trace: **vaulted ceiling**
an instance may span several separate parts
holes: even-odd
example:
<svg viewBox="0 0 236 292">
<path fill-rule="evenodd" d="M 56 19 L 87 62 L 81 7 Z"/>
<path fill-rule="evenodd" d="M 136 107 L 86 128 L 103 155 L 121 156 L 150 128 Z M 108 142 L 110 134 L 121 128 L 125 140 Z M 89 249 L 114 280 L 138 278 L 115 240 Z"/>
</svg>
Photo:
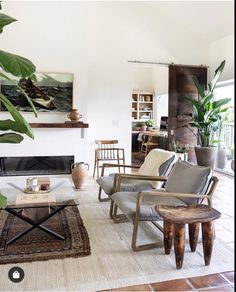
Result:
<svg viewBox="0 0 236 292">
<path fill-rule="evenodd" d="M 225 0 L 223 1 L 160 1 L 144 2 L 149 6 L 156 10 L 157 15 L 162 15 L 162 17 L 166 17 L 167 21 L 175 22 L 177 26 L 182 26 L 195 35 L 201 38 L 205 41 L 210 43 L 234 33 L 234 2 Z"/>
</svg>

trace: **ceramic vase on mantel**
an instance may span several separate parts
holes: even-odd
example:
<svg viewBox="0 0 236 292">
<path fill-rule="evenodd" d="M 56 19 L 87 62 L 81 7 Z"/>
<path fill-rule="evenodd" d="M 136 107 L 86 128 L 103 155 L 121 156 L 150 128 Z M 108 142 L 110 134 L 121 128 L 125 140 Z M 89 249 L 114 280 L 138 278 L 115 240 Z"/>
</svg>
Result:
<svg viewBox="0 0 236 292">
<path fill-rule="evenodd" d="M 72 178 L 75 188 L 76 189 L 80 189 L 83 187 L 87 180 L 88 176 L 89 165 L 86 163 L 82 162 L 79 162 L 72 164 L 71 168 L 71 172 Z"/>
<path fill-rule="evenodd" d="M 78 122 L 82 116 L 79 112 L 78 109 L 72 109 L 71 112 L 66 116 L 73 122 Z"/>
</svg>

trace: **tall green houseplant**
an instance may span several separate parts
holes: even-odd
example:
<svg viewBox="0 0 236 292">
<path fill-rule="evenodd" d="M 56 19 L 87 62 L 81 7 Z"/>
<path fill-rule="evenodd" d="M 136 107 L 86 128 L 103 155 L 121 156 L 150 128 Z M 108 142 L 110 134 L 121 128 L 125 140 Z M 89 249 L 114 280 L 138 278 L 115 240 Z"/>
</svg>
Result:
<svg viewBox="0 0 236 292">
<path fill-rule="evenodd" d="M 5 106 L 7 110 L 11 115 L 12 119 L 0 120 L 0 143 L 20 143 L 24 138 L 24 134 L 33 139 L 34 137 L 31 127 L 21 114 L 14 106 L 6 96 L 0 91 L 0 102 Z M 14 81 L 9 77 L 8 72 L 15 77 L 23 78 L 34 78 L 34 73 L 36 69 L 34 64 L 29 60 L 23 57 L 1 50 L 0 51 L 0 79 L 4 79 L 16 86 L 23 94 L 28 101 L 36 117 L 37 116 L 37 112 L 33 104 L 31 99 L 18 84 L 17 86 Z M 0 33 L 2 33 L 5 26 L 11 24 L 17 20 L 5 14 L 0 13 Z M 0 193 L 0 208 L 5 208 L 7 202 L 7 198 Z M 0 11 L 2 8 L 0 2 Z"/>
<path fill-rule="evenodd" d="M 198 145 L 202 147 L 211 147 L 213 143 L 214 139 L 214 135 L 219 128 L 222 117 L 221 114 L 229 109 L 225 105 L 229 103 L 231 99 L 230 98 L 226 98 L 218 100 L 214 100 L 214 90 L 221 75 L 225 66 L 225 61 L 222 61 L 218 68 L 216 70 L 213 79 L 209 82 L 206 91 L 204 88 L 198 81 L 198 80 L 194 75 L 193 80 L 198 93 L 198 100 L 190 98 L 185 98 L 191 103 L 193 110 L 193 118 L 191 123 L 189 123 L 189 126 L 196 127 L 198 131 L 197 136 Z"/>
<path fill-rule="evenodd" d="M 214 99 L 214 91 L 218 81 L 222 73 L 225 66 L 225 61 L 222 61 L 218 68 L 216 70 L 213 79 L 208 84 L 206 89 L 201 85 L 196 77 L 193 77 L 193 81 L 197 90 L 198 94 L 198 100 L 188 97 L 186 98 L 188 102 L 192 105 L 193 112 L 193 116 L 192 120 L 187 127 L 195 134 L 192 127 L 197 128 L 197 141 L 198 147 L 196 146 L 194 147 L 197 161 L 198 165 L 211 167 L 213 170 L 215 163 L 216 151 L 216 147 L 212 147 L 214 142 L 216 132 L 218 131 L 221 123 L 222 117 L 222 113 L 226 112 L 229 108 L 224 106 L 229 103 L 231 99 L 229 98 L 225 98 L 217 100 Z"/>
<path fill-rule="evenodd" d="M 21 114 L 14 106 L 6 96 L 0 91 L 0 102 L 5 106 L 7 110 L 11 115 L 12 119 L 0 120 L 0 143 L 20 143 L 24 138 L 23 134 L 24 134 L 33 139 L 34 137 L 32 130 L 28 123 Z M 36 116 L 37 116 L 37 112 L 34 106 L 30 97 L 25 93 L 23 89 L 10 78 L 8 74 L 9 73 L 15 77 L 20 78 L 31 78 L 35 79 L 34 73 L 36 69 L 34 64 L 29 60 L 23 57 L 1 50 L 0 51 L 0 79 L 4 79 L 16 86 L 23 94 L 28 101 Z M 0 13 L 0 33 L 2 33 L 5 26 L 11 24 L 17 20 L 5 14 Z M 0 2 L 0 11 L 2 8 Z"/>
</svg>

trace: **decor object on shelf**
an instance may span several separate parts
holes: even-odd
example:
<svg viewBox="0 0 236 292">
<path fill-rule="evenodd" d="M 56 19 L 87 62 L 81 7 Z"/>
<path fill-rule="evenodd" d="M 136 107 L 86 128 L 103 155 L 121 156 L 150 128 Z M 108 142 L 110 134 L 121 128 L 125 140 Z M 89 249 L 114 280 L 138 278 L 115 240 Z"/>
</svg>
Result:
<svg viewBox="0 0 236 292">
<path fill-rule="evenodd" d="M 35 78 L 34 74 L 36 69 L 34 64 L 29 60 L 21 56 L 6 52 L 7 51 L 0 50 L 0 67 L 3 71 L 0 72 L 0 78 L 10 86 L 14 86 L 23 96 L 28 106 L 34 113 L 37 118 L 37 112 L 35 107 L 30 97 L 24 91 L 19 84 L 15 84 L 12 77 L 23 78 Z M 0 86 L 0 104 L 4 106 L 5 110 L 9 112 L 12 118 L 13 119 L 0 120 L 0 131 L 7 132 L 0 135 L 0 143 L 20 143 L 24 138 L 23 133 L 32 139 L 34 138 L 34 136 L 30 126 L 11 101 L 13 98 L 12 92 L 6 95 L 4 91 L 2 86 Z M 0 33 L 2 33 L 5 26 L 12 23 L 17 20 L 5 14 L 0 13 Z M 0 10 L 2 8 L 0 2 Z M 11 75 L 8 76 L 9 72 Z"/>
<path fill-rule="evenodd" d="M 73 164 L 72 163 L 71 169 L 72 175 L 72 179 L 75 186 L 75 189 L 81 189 L 85 183 L 88 177 L 89 164 L 82 162 L 78 162 Z"/>
<path fill-rule="evenodd" d="M 78 109 L 72 109 L 71 111 L 67 116 L 71 121 L 75 121 L 78 122 L 82 116 L 79 112 Z"/>
<path fill-rule="evenodd" d="M 141 127 L 141 131 L 146 131 L 147 130 L 147 126 L 144 124 L 142 124 Z"/>
<path fill-rule="evenodd" d="M 134 130 L 139 131 L 140 131 L 143 125 L 143 123 L 138 123 L 134 125 Z"/>
<path fill-rule="evenodd" d="M 5 96 L 9 97 L 8 98 L 18 110 L 22 111 L 31 112 L 31 108 L 28 106 L 27 102 L 22 93 L 17 91 L 17 87 L 20 85 L 32 100 L 35 106 L 39 112 L 68 112 L 72 109 L 73 83 L 73 74 L 69 73 L 41 73 L 37 72 L 35 75 L 36 79 L 32 80 L 26 77 L 22 78 L 16 77 L 13 84 L 9 84 L 6 80 L 1 80 L 1 89 Z M 4 106 L 0 106 L 0 111 L 5 111 L 6 109 Z"/>
<path fill-rule="evenodd" d="M 205 166 L 209 166 L 214 167 L 216 152 L 216 148 L 213 147 L 214 140 L 214 136 L 219 127 L 219 124 L 222 118 L 221 114 L 226 112 L 228 108 L 223 106 L 229 103 L 231 99 L 229 98 L 214 100 L 214 89 L 217 84 L 218 80 L 222 73 L 225 65 L 225 61 L 222 61 L 218 68 L 216 69 L 215 74 L 212 80 L 208 84 L 208 88 L 205 90 L 203 86 L 199 83 L 198 79 L 194 75 L 193 81 L 197 90 L 199 98 L 198 100 L 193 99 L 190 97 L 185 97 L 184 99 L 190 102 L 192 106 L 193 110 L 193 119 L 187 126 L 197 138 L 198 144 L 199 145 L 195 147 L 195 151 L 198 165 Z M 192 127 L 196 127 L 198 131 L 196 135 L 192 128 Z"/>
<path fill-rule="evenodd" d="M 155 120 L 151 119 L 150 119 L 146 121 L 145 120 L 145 124 L 148 128 L 148 130 L 151 130 L 155 125 Z"/>
</svg>

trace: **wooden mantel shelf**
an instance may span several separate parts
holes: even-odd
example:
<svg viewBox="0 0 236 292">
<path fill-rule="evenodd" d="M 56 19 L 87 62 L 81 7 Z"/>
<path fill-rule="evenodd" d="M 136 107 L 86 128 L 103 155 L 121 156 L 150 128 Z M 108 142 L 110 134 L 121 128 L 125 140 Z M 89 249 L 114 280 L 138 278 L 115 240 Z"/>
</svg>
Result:
<svg viewBox="0 0 236 292">
<path fill-rule="evenodd" d="M 81 130 L 81 138 L 84 138 L 84 130 L 85 128 L 89 128 L 89 124 L 81 122 L 76 122 L 78 123 L 72 122 L 68 122 L 64 123 L 30 123 L 30 126 L 33 128 L 80 128 Z"/>
<path fill-rule="evenodd" d="M 89 124 L 81 122 L 77 122 L 79 123 L 30 123 L 30 126 L 33 128 L 89 128 Z"/>
</svg>

